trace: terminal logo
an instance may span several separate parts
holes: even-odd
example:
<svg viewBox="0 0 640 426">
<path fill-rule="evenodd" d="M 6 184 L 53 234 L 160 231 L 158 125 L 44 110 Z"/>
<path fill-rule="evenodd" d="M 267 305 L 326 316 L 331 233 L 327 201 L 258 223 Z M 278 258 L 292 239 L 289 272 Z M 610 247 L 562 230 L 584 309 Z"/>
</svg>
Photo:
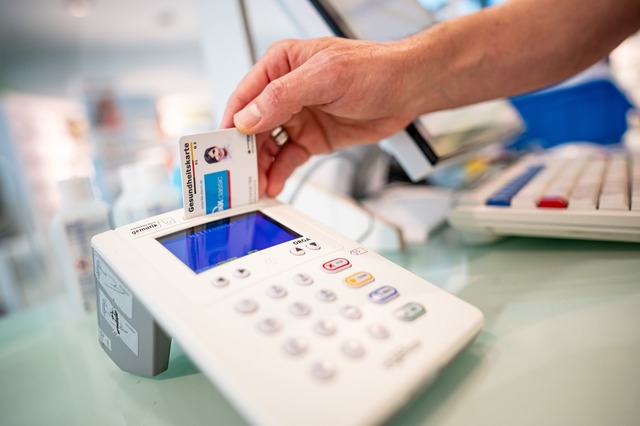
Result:
<svg viewBox="0 0 640 426">
<path fill-rule="evenodd" d="M 132 236 L 136 236 L 141 233 L 145 233 L 158 228 L 162 226 L 156 221 L 153 222 L 150 222 L 130 229 Z"/>
<path fill-rule="evenodd" d="M 209 173 L 204 176 L 205 195 L 206 203 L 206 214 L 225 210 L 231 207 L 231 201 L 230 174 L 228 170 L 218 171 L 220 172 Z"/>
</svg>

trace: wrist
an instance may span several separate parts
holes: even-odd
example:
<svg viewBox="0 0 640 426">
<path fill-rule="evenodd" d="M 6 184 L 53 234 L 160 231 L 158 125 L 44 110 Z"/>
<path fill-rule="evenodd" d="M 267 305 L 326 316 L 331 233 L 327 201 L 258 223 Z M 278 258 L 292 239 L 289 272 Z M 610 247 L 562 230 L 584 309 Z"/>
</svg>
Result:
<svg viewBox="0 0 640 426">
<path fill-rule="evenodd" d="M 441 48 L 433 44 L 426 32 L 393 43 L 398 53 L 398 60 L 396 66 L 399 71 L 401 101 L 406 114 L 413 119 L 421 115 L 438 109 L 445 104 L 448 97 L 441 82 L 443 80 L 440 71 L 443 67 L 443 58 L 436 53 Z"/>
</svg>

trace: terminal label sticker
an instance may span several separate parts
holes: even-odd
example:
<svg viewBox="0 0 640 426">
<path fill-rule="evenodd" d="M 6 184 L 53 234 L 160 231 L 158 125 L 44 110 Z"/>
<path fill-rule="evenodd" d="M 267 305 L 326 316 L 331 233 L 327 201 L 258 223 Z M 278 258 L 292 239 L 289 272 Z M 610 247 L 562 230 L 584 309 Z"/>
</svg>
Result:
<svg viewBox="0 0 640 426">
<path fill-rule="evenodd" d="M 110 352 L 112 349 L 111 344 L 111 340 L 100 328 L 99 331 L 99 340 Z"/>
<path fill-rule="evenodd" d="M 132 319 L 133 311 L 133 297 L 131 293 L 114 273 L 111 269 L 98 255 L 94 256 L 95 262 L 94 269 L 97 282 L 101 285 L 104 290 L 114 302 L 128 318 Z"/>
<path fill-rule="evenodd" d="M 129 323 L 125 318 L 113 305 L 101 289 L 99 291 L 99 311 L 102 316 L 111 327 L 114 334 L 118 336 L 129 349 L 138 357 L 138 333 Z"/>
</svg>

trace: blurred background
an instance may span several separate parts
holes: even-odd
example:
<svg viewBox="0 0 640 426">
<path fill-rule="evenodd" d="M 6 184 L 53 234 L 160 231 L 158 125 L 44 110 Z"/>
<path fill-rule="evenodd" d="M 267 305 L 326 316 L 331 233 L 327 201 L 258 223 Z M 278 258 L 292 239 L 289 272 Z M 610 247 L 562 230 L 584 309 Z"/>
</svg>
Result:
<svg viewBox="0 0 640 426">
<path fill-rule="evenodd" d="M 227 50 L 221 55 L 219 45 L 233 42 L 235 28 L 229 28 L 229 39 L 223 40 L 225 20 L 221 13 L 228 7 L 238 7 L 235 0 L 175 0 L 1 0 L 0 29 L 0 314 L 13 312 L 63 293 L 61 273 L 53 254 L 56 250 L 49 237 L 48 228 L 53 216 L 61 207 L 61 196 L 56 182 L 75 176 L 90 177 L 96 199 L 112 207 L 123 191 L 119 169 L 134 162 L 151 161 L 162 164 L 169 182 L 179 185 L 175 177 L 178 138 L 182 135 L 216 129 L 228 94 L 219 89 L 220 71 L 245 58 L 248 52 Z M 252 29 L 253 57 L 259 56 L 270 43 L 282 38 L 307 36 L 299 23 L 292 20 L 284 1 L 274 0 L 245 0 L 240 7 Z M 437 22 L 495 4 L 488 1 L 422 0 L 421 4 Z M 612 57 L 612 66 L 622 80 L 636 81 L 640 50 L 623 45 Z"/>
</svg>

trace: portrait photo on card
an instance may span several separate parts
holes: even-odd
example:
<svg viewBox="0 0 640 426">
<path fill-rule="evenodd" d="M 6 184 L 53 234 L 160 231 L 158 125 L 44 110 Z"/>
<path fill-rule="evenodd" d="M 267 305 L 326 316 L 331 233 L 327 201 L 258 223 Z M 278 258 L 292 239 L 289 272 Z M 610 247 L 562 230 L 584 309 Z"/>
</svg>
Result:
<svg viewBox="0 0 640 426">
<path fill-rule="evenodd" d="M 204 150 L 204 158 L 207 163 L 212 164 L 217 163 L 224 160 L 231 159 L 231 148 L 228 144 L 224 146 L 213 146 L 209 147 Z"/>
</svg>

